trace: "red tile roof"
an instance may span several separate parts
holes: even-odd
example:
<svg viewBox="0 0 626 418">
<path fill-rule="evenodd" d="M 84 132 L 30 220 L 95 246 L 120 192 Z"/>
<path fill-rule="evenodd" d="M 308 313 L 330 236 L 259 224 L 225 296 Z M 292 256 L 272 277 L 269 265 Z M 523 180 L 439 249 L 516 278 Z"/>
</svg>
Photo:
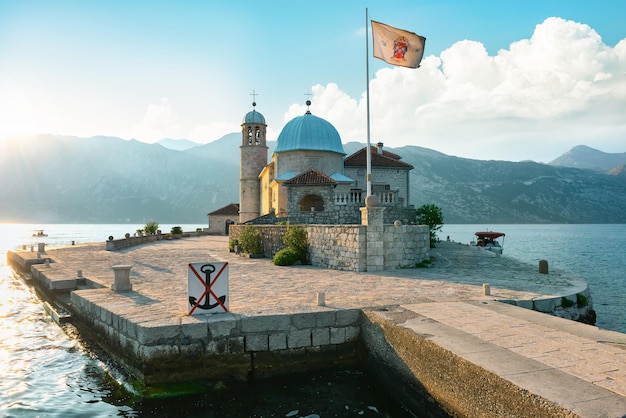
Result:
<svg viewBox="0 0 626 418">
<path fill-rule="evenodd" d="M 297 185 L 336 184 L 335 180 L 318 170 L 312 168 L 307 171 L 292 178 L 284 183 L 288 185 Z"/>
<path fill-rule="evenodd" d="M 237 203 L 232 203 L 228 205 L 227 205 L 212 212 L 208 213 L 208 215 L 238 215 L 239 213 L 239 204 Z"/>
<path fill-rule="evenodd" d="M 377 148 L 371 145 L 371 163 L 372 167 L 387 167 L 406 168 L 410 169 L 415 168 L 410 164 L 400 161 L 401 157 L 399 155 L 383 150 L 381 155 L 379 154 Z M 367 164 L 367 148 L 365 147 L 345 158 L 344 163 L 344 167 L 365 167 Z"/>
</svg>

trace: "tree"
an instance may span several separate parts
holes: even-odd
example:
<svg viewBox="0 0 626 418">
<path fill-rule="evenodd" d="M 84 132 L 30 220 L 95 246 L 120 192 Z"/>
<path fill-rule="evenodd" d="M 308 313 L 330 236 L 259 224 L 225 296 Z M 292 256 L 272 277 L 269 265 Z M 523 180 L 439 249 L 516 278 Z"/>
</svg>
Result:
<svg viewBox="0 0 626 418">
<path fill-rule="evenodd" d="M 148 221 L 150 222 L 147 222 L 144 228 L 144 232 L 148 234 L 155 234 L 157 231 L 159 227 L 159 225 L 157 222 L 153 221 Z"/>
<path fill-rule="evenodd" d="M 437 231 L 440 231 L 443 225 L 444 221 L 441 209 L 433 204 L 426 204 L 416 209 L 416 220 L 419 225 L 428 225 L 430 229 L 430 248 L 435 248 L 437 239 Z"/>
</svg>

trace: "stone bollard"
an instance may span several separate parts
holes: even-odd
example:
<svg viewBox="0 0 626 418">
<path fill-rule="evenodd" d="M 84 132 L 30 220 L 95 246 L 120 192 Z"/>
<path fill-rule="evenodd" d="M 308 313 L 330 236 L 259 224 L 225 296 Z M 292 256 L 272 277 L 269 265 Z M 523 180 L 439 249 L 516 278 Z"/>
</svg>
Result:
<svg viewBox="0 0 626 418">
<path fill-rule="evenodd" d="M 549 270 L 548 265 L 548 261 L 546 260 L 540 260 L 539 263 L 539 273 L 542 274 L 548 274 Z"/>
<path fill-rule="evenodd" d="M 317 305 L 320 306 L 325 306 L 325 293 L 323 292 L 317 292 Z"/>
<path fill-rule="evenodd" d="M 483 294 L 484 296 L 488 296 L 491 295 L 490 290 L 490 284 L 488 283 L 483 283 Z"/>
<path fill-rule="evenodd" d="M 41 253 L 45 253 L 45 243 L 39 243 L 37 244 L 38 248 L 38 252 Z"/>
<path fill-rule="evenodd" d="M 118 292 L 124 291 L 128 291 L 132 290 L 132 285 L 130 282 L 130 270 L 132 266 L 128 265 L 116 265 L 112 266 L 114 273 L 115 279 L 111 289 Z"/>
<path fill-rule="evenodd" d="M 49 268 L 50 266 L 50 260 L 51 259 L 47 258 L 45 260 L 45 267 Z"/>
<path fill-rule="evenodd" d="M 27 245 L 23 244 L 22 246 L 22 250 L 26 250 L 27 249 Z"/>
<path fill-rule="evenodd" d="M 78 278 L 82 278 L 83 277 L 82 272 L 82 270 L 77 270 L 77 276 Z"/>
</svg>

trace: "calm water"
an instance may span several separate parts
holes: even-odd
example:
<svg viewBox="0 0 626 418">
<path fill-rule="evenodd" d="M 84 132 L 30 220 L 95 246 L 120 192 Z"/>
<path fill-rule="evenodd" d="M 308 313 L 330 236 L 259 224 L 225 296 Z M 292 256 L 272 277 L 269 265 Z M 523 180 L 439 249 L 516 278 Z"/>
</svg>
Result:
<svg viewBox="0 0 626 418">
<path fill-rule="evenodd" d="M 439 239 L 446 239 L 449 235 L 451 240 L 467 243 L 472 240 L 475 231 L 488 230 L 507 233 L 504 239 L 504 255 L 513 257 L 538 266 L 538 260 L 547 259 L 550 268 L 570 272 L 586 280 L 590 286 L 594 308 L 597 314 L 597 326 L 626 334 L 626 295 L 624 289 L 626 285 L 626 224 L 596 225 L 444 225 L 439 235 Z"/>
<path fill-rule="evenodd" d="M 4 417 L 102 417 L 106 416 L 271 417 L 350 417 L 401 417 L 410 416 L 396 405 L 364 374 L 351 371 L 290 377 L 286 379 L 219 390 L 200 387 L 197 394 L 167 398 L 137 400 L 109 377 L 114 375 L 119 382 L 125 381 L 115 368 L 102 362 L 83 345 L 70 326 L 62 328 L 50 321 L 39 300 L 29 287 L 6 266 L 6 250 L 33 245 L 40 241 L 46 242 L 48 247 L 106 240 L 110 235 L 120 239 L 126 232 L 133 234 L 141 225 L 0 225 L 0 367 L 0 411 Z M 518 258 L 536 265 L 540 259 L 548 260 L 551 269 L 566 270 L 582 277 L 590 283 L 594 304 L 598 317 L 598 326 L 626 333 L 626 301 L 623 290 L 626 279 L 626 225 L 444 225 L 439 237 L 465 243 L 472 240 L 474 231 L 486 229 L 505 232 L 504 255 Z M 49 236 L 44 238 L 32 238 L 35 229 L 44 229 Z M 182 225 L 186 232 L 205 225 Z M 172 225 L 162 225 L 161 229 L 168 233 Z"/>
<path fill-rule="evenodd" d="M 216 388 L 197 383 L 191 388 L 167 387 L 169 395 L 180 389 L 188 393 L 190 388 L 196 390 L 193 394 L 147 399 L 140 399 L 123 389 L 124 377 L 116 368 L 98 359 L 87 346 L 82 343 L 71 325 L 60 327 L 50 320 L 37 296 L 6 264 L 6 251 L 45 242 L 48 247 L 106 240 L 111 235 L 120 239 L 127 232 L 133 234 L 141 225 L 0 225 L 0 417 L 98 417 L 121 416 L 132 417 L 147 416 L 170 417 L 310 417 L 381 417 L 396 418 L 413 417 L 388 397 L 366 374 L 354 370 L 293 376 L 267 381 Z M 33 230 L 43 229 L 49 237 L 32 238 Z M 185 231 L 192 231 L 204 225 L 181 225 Z M 161 231 L 169 232 L 172 225 L 161 225 Z"/>
</svg>

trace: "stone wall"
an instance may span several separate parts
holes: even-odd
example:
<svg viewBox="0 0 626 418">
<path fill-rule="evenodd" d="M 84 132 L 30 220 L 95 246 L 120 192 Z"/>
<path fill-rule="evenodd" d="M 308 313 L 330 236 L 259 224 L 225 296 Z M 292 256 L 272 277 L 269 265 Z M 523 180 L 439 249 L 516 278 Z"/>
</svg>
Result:
<svg viewBox="0 0 626 418">
<path fill-rule="evenodd" d="M 126 238 L 107 240 L 105 243 L 105 249 L 108 251 L 115 251 L 161 240 L 167 240 L 185 237 L 205 235 L 207 234 L 206 230 L 202 231 L 184 232 L 179 236 L 174 236 L 170 233 L 145 234 L 140 236 L 130 236 Z"/>
<path fill-rule="evenodd" d="M 384 254 L 384 265 L 385 269 L 407 268 L 413 268 L 419 263 L 430 258 L 429 227 L 424 225 L 419 226 L 411 225 L 401 225 L 397 226 L 391 225 L 385 225 L 383 230 Z"/>
<path fill-rule="evenodd" d="M 233 224 L 238 222 L 238 215 L 234 215 L 209 215 L 208 220 L 209 226 L 203 230 L 210 235 L 226 235 L 226 224 Z"/>
<path fill-rule="evenodd" d="M 337 202 L 333 193 L 329 190 L 323 192 L 319 191 L 315 193 L 311 190 L 307 190 L 306 193 L 301 190 L 297 195 L 294 191 L 292 202 L 300 202 L 303 197 L 308 194 L 316 194 L 323 198 L 325 204 L 324 211 L 302 211 L 299 204 L 290 203 L 288 210 L 288 215 L 287 219 L 293 224 L 344 224 L 348 225 L 360 223 L 360 208 L 364 206 L 364 202 Z M 411 205 L 407 207 L 395 205 L 382 205 L 386 208 L 383 217 L 385 223 L 392 224 L 398 220 L 405 224 L 410 224 L 415 222 L 416 214 L 415 208 Z M 252 223 L 257 223 L 255 219 Z"/>
<path fill-rule="evenodd" d="M 156 240 L 163 239 L 163 235 L 149 234 L 150 235 L 134 236 L 130 236 L 127 238 L 108 240 L 106 242 L 106 251 L 114 251 L 156 241 Z"/>
<path fill-rule="evenodd" d="M 350 271 L 375 271 L 400 268 L 413 268 L 418 263 L 429 258 L 429 226 L 402 225 L 397 226 L 393 225 L 364 226 L 360 225 L 323 225 L 314 224 L 305 225 L 309 251 L 308 259 L 313 266 Z M 230 239 L 238 239 L 241 228 L 252 227 L 257 228 L 262 239 L 265 257 L 273 258 L 276 253 L 285 247 L 281 239 L 289 227 L 285 225 L 232 225 L 230 229 Z"/>
<path fill-rule="evenodd" d="M 366 237 L 366 227 L 359 225 L 309 225 L 307 228 L 307 236 L 309 244 L 309 253 L 311 265 L 340 270 L 355 271 L 366 271 L 366 253 L 362 250 L 367 246 Z"/>
<path fill-rule="evenodd" d="M 306 313 L 249 317 L 230 313 L 208 315 L 186 316 L 181 318 L 135 323 L 109 311 L 101 303 L 107 289 L 101 292 L 87 291 L 76 291 L 71 293 L 73 314 L 79 317 L 83 325 L 79 332 L 92 334 L 106 350 L 146 384 L 207 379 L 212 380 L 233 379 L 243 381 L 251 377 L 268 377 L 274 375 L 336 367 L 340 368 L 354 366 L 357 362 L 357 344 L 359 340 L 361 315 L 360 309 L 334 310 Z"/>
</svg>

